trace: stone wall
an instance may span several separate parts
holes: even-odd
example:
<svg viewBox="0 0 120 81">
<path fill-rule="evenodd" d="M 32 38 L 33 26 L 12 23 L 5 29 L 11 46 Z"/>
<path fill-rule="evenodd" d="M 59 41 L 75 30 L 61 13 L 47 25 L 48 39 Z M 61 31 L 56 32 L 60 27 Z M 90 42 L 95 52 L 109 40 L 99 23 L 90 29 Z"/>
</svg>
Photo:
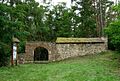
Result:
<svg viewBox="0 0 120 81">
<path fill-rule="evenodd" d="M 71 41 L 66 42 L 68 41 L 64 42 L 65 41 L 61 40 L 55 43 L 45 42 L 32 42 L 26 43 L 26 48 L 25 52 L 26 52 L 24 56 L 25 60 L 25 64 L 26 62 L 29 63 L 34 62 L 34 50 L 39 47 L 42 47 L 48 50 L 48 61 L 53 61 L 62 60 L 67 58 L 81 56 L 86 55 L 99 53 L 107 50 L 107 39 L 103 38 L 93 38 L 95 39 L 90 38 L 89 41 L 87 38 L 87 42 L 85 38 L 84 41 L 80 39 L 78 41 L 74 42 L 73 38 L 71 43 Z"/>
<path fill-rule="evenodd" d="M 19 54 L 17 55 L 18 61 L 17 59 L 18 64 L 24 64 L 25 60 L 24 55 L 26 54 Z"/>
<path fill-rule="evenodd" d="M 39 47 L 42 47 L 48 50 L 49 57 L 48 55 L 48 57 L 49 61 L 53 60 L 51 61 L 55 60 L 55 56 L 57 51 L 56 50 L 56 44 L 55 43 L 45 42 L 28 42 L 30 43 L 26 43 L 25 56 L 25 62 L 29 63 L 34 61 L 34 50 Z"/>
<path fill-rule="evenodd" d="M 99 53 L 105 51 L 106 49 L 105 44 L 103 43 L 97 43 L 93 44 L 56 44 L 57 52 L 58 50 L 58 55 L 60 55 L 59 59 L 58 57 L 57 60 L 61 60 L 66 58 L 80 56 L 86 55 Z"/>
</svg>

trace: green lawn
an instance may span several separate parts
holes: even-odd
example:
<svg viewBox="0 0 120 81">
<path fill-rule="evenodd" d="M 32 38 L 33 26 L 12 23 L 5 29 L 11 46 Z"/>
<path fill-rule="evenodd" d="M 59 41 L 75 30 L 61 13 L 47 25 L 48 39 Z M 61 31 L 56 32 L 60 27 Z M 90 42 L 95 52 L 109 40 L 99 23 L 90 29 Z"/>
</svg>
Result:
<svg viewBox="0 0 120 81">
<path fill-rule="evenodd" d="M 111 51 L 104 53 L 102 53 L 97 55 L 93 55 L 80 57 L 69 59 L 63 61 L 50 63 L 46 64 L 26 64 L 13 67 L 4 67 L 0 68 L 0 81 L 120 81 L 120 60 L 117 59 L 120 58 L 120 54 L 113 52 L 109 52 Z"/>
</svg>

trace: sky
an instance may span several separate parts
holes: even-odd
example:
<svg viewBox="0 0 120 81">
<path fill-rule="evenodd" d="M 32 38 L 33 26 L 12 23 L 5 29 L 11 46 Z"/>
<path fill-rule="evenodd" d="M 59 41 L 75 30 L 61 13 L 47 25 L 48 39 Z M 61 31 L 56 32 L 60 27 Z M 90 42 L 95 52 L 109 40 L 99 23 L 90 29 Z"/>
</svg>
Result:
<svg viewBox="0 0 120 81">
<path fill-rule="evenodd" d="M 71 0 L 52 0 L 52 4 L 56 5 L 57 4 L 59 3 L 57 2 L 65 2 L 68 8 L 69 6 L 70 8 L 71 2 Z M 37 0 L 35 1 L 40 2 L 42 0 Z M 111 0 L 109 1 L 114 1 L 115 2 L 117 0 Z M 45 0 L 48 1 L 50 0 Z"/>
<path fill-rule="evenodd" d="M 52 0 L 52 4 L 55 5 L 56 5 L 60 2 L 65 2 L 67 5 L 69 7 L 71 3 L 71 0 Z M 37 2 L 41 2 L 41 0 L 36 0 Z M 45 0 L 48 1 L 50 0 Z"/>
<path fill-rule="evenodd" d="M 61 2 L 65 2 L 70 3 L 72 1 L 70 0 L 52 0 L 52 2 L 56 3 Z M 42 0 L 37 0 L 35 1 L 40 2 Z M 115 0 L 109 0 L 112 1 L 117 1 Z"/>
</svg>

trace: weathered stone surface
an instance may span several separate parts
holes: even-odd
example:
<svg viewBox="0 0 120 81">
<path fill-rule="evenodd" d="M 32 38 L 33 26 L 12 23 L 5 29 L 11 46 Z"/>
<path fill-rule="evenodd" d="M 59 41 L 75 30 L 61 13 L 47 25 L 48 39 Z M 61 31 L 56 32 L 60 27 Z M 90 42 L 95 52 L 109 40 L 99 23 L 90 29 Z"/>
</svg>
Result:
<svg viewBox="0 0 120 81">
<path fill-rule="evenodd" d="M 25 60 L 24 55 L 26 54 L 18 54 L 18 64 L 24 64 Z"/>
<path fill-rule="evenodd" d="M 61 56 L 57 59 L 59 60 L 71 57 L 81 56 L 85 55 L 94 54 L 102 52 L 106 50 L 105 44 L 103 43 L 99 43 L 101 44 L 56 44 L 56 47 L 58 51 L 58 54 Z"/>
<path fill-rule="evenodd" d="M 47 49 L 49 54 L 48 53 L 49 57 L 48 55 L 49 58 L 48 61 L 53 61 L 66 59 L 67 58 L 81 56 L 86 55 L 99 53 L 107 50 L 107 39 L 105 38 L 98 38 L 94 39 L 96 38 L 92 39 L 94 40 L 93 42 L 91 37 L 89 41 L 89 42 L 84 41 L 86 42 L 85 43 L 79 39 L 81 41 L 73 42 L 74 40 L 73 38 L 71 43 L 69 40 L 69 42 L 65 41 L 64 43 L 62 39 L 62 42 L 51 43 L 49 42 L 32 42 L 26 43 L 25 57 L 25 61 L 28 62 L 34 62 L 34 50 L 38 47 L 43 47 Z M 99 40 L 98 42 L 96 41 Z M 83 39 L 85 40 L 85 38 Z M 88 41 L 88 39 L 86 40 Z"/>
<path fill-rule="evenodd" d="M 25 59 L 26 63 L 28 61 L 34 61 L 34 50 L 38 47 L 42 47 L 47 49 L 49 54 L 49 56 L 48 56 L 50 61 L 53 60 L 55 60 L 55 58 L 53 58 L 56 53 L 56 47 L 55 43 L 52 43 L 48 42 L 50 43 L 46 42 L 28 42 L 30 43 L 26 43 L 26 48 L 25 53 L 26 51 L 25 55 Z"/>
</svg>

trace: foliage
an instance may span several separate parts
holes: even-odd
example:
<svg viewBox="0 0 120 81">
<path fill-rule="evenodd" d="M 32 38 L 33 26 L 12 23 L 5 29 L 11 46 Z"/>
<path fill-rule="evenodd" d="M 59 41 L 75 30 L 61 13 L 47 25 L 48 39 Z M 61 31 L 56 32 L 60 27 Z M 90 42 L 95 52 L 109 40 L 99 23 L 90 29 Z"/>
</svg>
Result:
<svg viewBox="0 0 120 81">
<path fill-rule="evenodd" d="M 72 18 L 71 15 L 72 17 L 71 12 L 68 11 L 71 11 L 67 8 L 66 8 L 64 4 L 60 4 L 56 6 L 53 6 L 53 8 L 51 11 L 48 7 L 49 12 L 48 10 L 48 14 L 46 14 L 46 20 L 47 18 L 46 24 L 50 29 L 51 30 L 51 34 L 52 38 L 55 37 L 60 37 L 58 36 L 65 37 L 71 37 L 72 36 L 71 33 L 71 23 L 72 25 L 71 18 Z"/>
<path fill-rule="evenodd" d="M 120 8 L 120 4 L 118 5 L 117 5 L 113 7 L 114 13 L 117 13 L 119 15 L 113 14 L 117 16 L 113 19 L 116 21 L 111 22 L 105 30 L 106 34 L 108 35 L 109 41 L 109 46 L 113 47 L 110 49 L 120 50 L 120 15 L 119 17 L 120 11 L 119 13 Z"/>
<path fill-rule="evenodd" d="M 10 50 L 12 46 L 12 38 L 13 36 L 19 39 L 20 40 L 18 53 L 22 53 L 25 52 L 25 42 L 28 41 L 48 41 L 53 42 L 55 41 L 57 37 L 97 37 L 97 30 L 96 17 L 95 19 L 97 12 L 95 11 L 99 8 L 97 8 L 92 4 L 96 3 L 91 0 L 82 0 L 78 1 L 74 0 L 73 2 L 76 3 L 70 7 L 72 8 L 67 8 L 65 4 L 66 3 L 57 4 L 59 5 L 54 6 L 50 4 L 45 4 L 48 6 L 38 5 L 40 4 L 34 1 L 36 0 L 1 0 L 0 7 L 0 33 L 1 31 L 0 36 L 1 48 L 1 55 L 6 57 L 7 53 L 9 57 L 11 52 L 3 50 L 2 49 L 8 49 Z M 105 6 L 107 0 L 103 1 L 102 1 Z M 10 48 L 5 47 L 7 46 L 4 47 L 4 45 L 6 45 Z M 0 57 L 0 58 L 4 58 L 2 57 Z M 3 62 L 1 61 L 0 61 L 1 63 Z"/>
<path fill-rule="evenodd" d="M 9 65 L 7 64 L 9 63 L 10 51 L 11 51 L 9 46 L 1 42 L 0 43 L 0 67 L 3 66 Z"/>
<path fill-rule="evenodd" d="M 120 20 L 119 20 L 112 22 L 105 30 L 105 31 L 108 36 L 110 41 L 109 40 L 109 44 L 113 45 L 114 49 L 119 50 L 120 50 Z"/>
<path fill-rule="evenodd" d="M 76 22 L 78 21 L 79 24 L 80 22 L 80 24 L 76 30 L 79 30 L 79 34 L 81 34 L 80 38 L 81 37 L 96 37 L 97 36 L 96 29 L 96 21 L 94 17 L 95 17 L 95 10 L 94 9 L 92 0 L 87 1 L 89 0 L 80 0 L 82 1 L 77 1 L 76 4 L 78 6 L 74 6 L 78 9 L 75 9 L 80 12 L 78 13 L 80 20 L 79 18 L 79 22 L 77 18 L 74 19 L 77 19 Z"/>
<path fill-rule="evenodd" d="M 1 31 L 0 35 L 1 39 L 0 40 L 0 57 L 1 55 L 0 60 L 1 58 L 0 63 L 1 65 L 0 66 L 8 64 L 10 62 L 8 62 L 10 57 L 12 46 L 11 47 L 12 43 L 12 37 L 14 36 L 20 38 L 20 40 L 23 40 L 25 35 L 24 32 L 25 34 L 24 27 L 25 25 L 23 23 L 20 19 L 24 18 L 23 17 L 23 12 L 18 10 L 16 7 L 12 7 L 11 5 L 7 5 L 7 4 L 0 3 L 0 23 L 1 21 L 0 26 L 0 33 Z"/>
<path fill-rule="evenodd" d="M 9 45 L 11 40 L 10 37 L 11 39 L 11 35 L 12 29 L 9 27 L 14 24 L 13 23 L 13 22 L 9 20 L 8 14 L 10 14 L 11 8 L 12 7 L 9 7 L 0 3 L 0 23 L 1 21 L 0 26 L 0 66 L 1 66 L 9 64 L 7 63 L 9 59 L 9 54 L 8 54 L 10 51 Z"/>
</svg>

